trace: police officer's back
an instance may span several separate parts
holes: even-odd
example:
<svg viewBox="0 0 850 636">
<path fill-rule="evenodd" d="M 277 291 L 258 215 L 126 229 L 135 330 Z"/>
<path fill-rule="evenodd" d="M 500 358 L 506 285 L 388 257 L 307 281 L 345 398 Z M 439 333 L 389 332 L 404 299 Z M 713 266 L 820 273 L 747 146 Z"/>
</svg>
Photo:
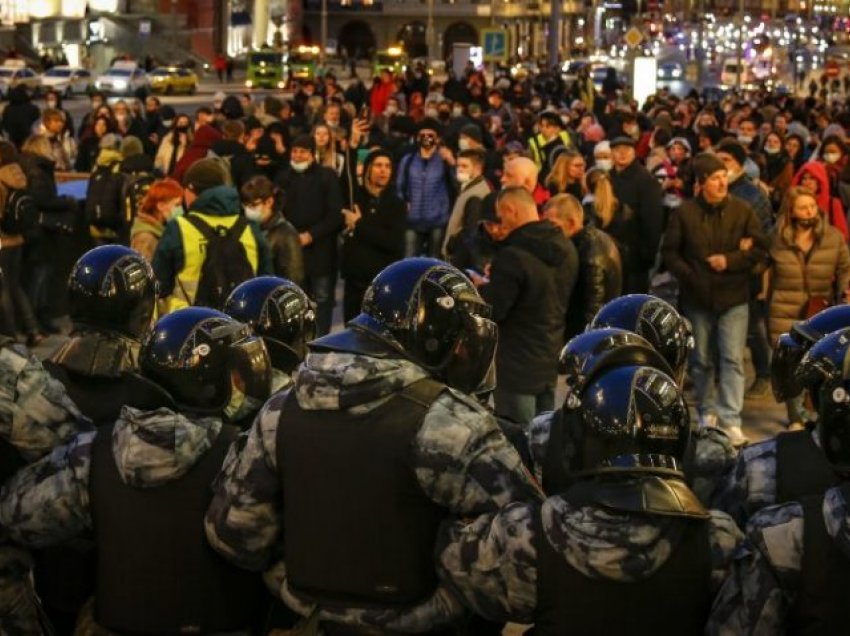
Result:
<svg viewBox="0 0 850 636">
<path fill-rule="evenodd" d="M 121 245 L 105 245 L 89 251 L 78 260 L 71 272 L 68 283 L 70 312 L 75 329 L 69 340 L 59 347 L 44 364 L 49 372 L 64 384 L 71 399 L 96 425 L 114 422 L 123 406 L 141 398 L 131 377 L 138 369 L 138 356 L 141 337 L 149 330 L 156 301 L 156 282 L 151 268 L 137 252 Z"/>
<path fill-rule="evenodd" d="M 270 391 L 270 367 L 265 346 L 248 327 L 219 312 L 204 308 L 188 308 L 160 319 L 140 351 L 140 366 L 151 392 L 160 391 L 161 408 L 145 411 L 126 406 L 115 423 L 78 436 L 36 464 L 24 469 L 9 481 L 0 506 L 0 522 L 15 542 L 32 548 L 59 544 L 83 536 L 93 536 L 97 546 L 94 622 L 113 632 L 143 634 L 235 632 L 247 629 L 259 614 L 257 603 L 263 598 L 258 580 L 221 560 L 206 544 L 202 521 L 211 495 L 211 485 L 238 430 L 226 422 L 241 419 L 261 405 Z"/>
<path fill-rule="evenodd" d="M 207 534 L 215 548 L 242 567 L 266 568 L 278 550 L 284 560 L 272 572 L 283 601 L 304 616 L 319 608 L 323 619 L 404 631 L 428 631 L 451 621 L 461 607 L 437 582 L 432 550 L 438 525 L 449 512 L 468 515 L 495 509 L 509 501 L 537 499 L 540 494 L 490 414 L 461 391 L 475 391 L 488 374 L 496 342 L 495 326 L 487 317 L 488 309 L 469 280 L 455 268 L 434 259 L 409 259 L 393 264 L 378 275 L 364 296 L 363 312 L 340 333 L 314 341 L 290 391 L 279 393 L 265 406 L 248 435 L 240 456 L 226 467 L 207 516 Z"/>
<path fill-rule="evenodd" d="M 560 460 L 570 471 L 571 483 L 541 503 L 516 503 L 470 522 L 458 521 L 447 529 L 439 545 L 441 574 L 472 608 L 489 619 L 534 623 L 536 635 L 591 634 L 701 634 L 715 590 L 711 577 L 724 574 L 741 534 L 727 515 L 708 512 L 685 483 L 682 465 L 691 436 L 687 407 L 673 379 L 656 368 L 633 365 L 616 355 L 609 365 L 600 365 L 582 386 L 577 400 L 565 406 L 562 425 L 554 429 L 551 443 L 562 450 Z"/>
</svg>

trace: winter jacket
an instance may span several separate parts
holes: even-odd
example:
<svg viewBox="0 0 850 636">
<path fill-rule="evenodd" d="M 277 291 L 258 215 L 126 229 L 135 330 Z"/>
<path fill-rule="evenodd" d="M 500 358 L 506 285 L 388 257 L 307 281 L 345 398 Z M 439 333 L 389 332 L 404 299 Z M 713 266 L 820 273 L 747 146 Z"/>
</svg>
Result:
<svg viewBox="0 0 850 636">
<path fill-rule="evenodd" d="M 773 210 L 769 199 L 759 187 L 743 172 L 742 172 L 733 179 L 729 178 L 728 193 L 744 201 L 750 205 L 758 218 L 763 234 L 768 235 L 773 227 Z"/>
<path fill-rule="evenodd" d="M 25 86 L 19 85 L 10 89 L 8 94 L 9 102 L 2 114 L 2 128 L 12 142 L 19 148 L 32 133 L 34 124 L 38 121 L 40 114 L 39 108 L 31 102 Z"/>
<path fill-rule="evenodd" d="M 500 244 L 491 266 L 490 282 L 480 288 L 481 295 L 493 308 L 493 319 L 499 326 L 499 343 L 496 356 L 497 383 L 511 392 L 536 395 L 554 386 L 557 376 L 557 360 L 562 346 L 568 303 L 577 276 L 578 256 L 575 249 L 559 229 L 547 221 L 538 221 L 526 224 L 514 230 Z"/>
<path fill-rule="evenodd" d="M 195 131 L 192 141 L 188 148 L 183 154 L 175 167 L 172 177 L 178 181 L 182 181 L 184 174 L 193 163 L 208 156 L 214 143 L 220 140 L 222 136 L 218 130 L 209 125 L 203 125 Z"/>
<path fill-rule="evenodd" d="M 782 200 L 784 194 L 791 185 L 795 170 L 794 165 L 787 153 L 783 149 L 778 155 L 765 155 L 765 172 L 763 175 L 763 179 L 772 190 L 771 197 L 772 202 L 778 207 Z"/>
<path fill-rule="evenodd" d="M 606 232 L 586 225 L 582 230 L 571 238 L 578 255 L 578 276 L 567 307 L 565 341 L 582 332 L 605 303 L 621 294 L 622 290 L 622 265 L 620 254 L 614 241 Z"/>
<path fill-rule="evenodd" d="M 816 197 L 819 209 L 827 216 L 828 222 L 839 231 L 847 242 L 850 238 L 845 211 L 839 197 L 832 196 L 829 178 L 824 164 L 815 161 L 811 161 L 804 164 L 794 176 L 792 186 L 799 186 L 804 173 L 808 173 L 818 181 L 818 190 Z"/>
<path fill-rule="evenodd" d="M 844 292 L 850 283 L 850 254 L 841 234 L 820 216 L 814 232 L 815 238 L 813 247 L 806 255 L 794 244 L 794 228 L 785 218 L 773 235 L 770 249 L 771 269 L 771 278 L 769 300 L 769 329 L 771 341 L 775 343 L 781 334 L 787 332 L 794 323 L 805 317 L 803 313 L 810 297 L 825 297 L 830 304 L 842 301 Z"/>
<path fill-rule="evenodd" d="M 280 174 L 276 181 L 285 194 L 283 216 L 301 233 L 308 232 L 312 238 L 312 242 L 303 248 L 305 275 L 310 277 L 335 273 L 337 269 L 337 236 L 344 224 L 344 219 L 341 213 L 343 206 L 338 177 L 332 170 L 319 166 L 314 162 L 301 174 L 291 169 Z"/>
<path fill-rule="evenodd" d="M 767 240 L 762 232 L 760 223 L 752 209 L 747 203 L 733 196 L 729 196 L 719 204 L 710 206 L 702 197 L 688 200 L 672 212 L 662 247 L 662 254 L 666 267 L 679 280 L 682 305 L 692 305 L 706 311 L 721 312 L 749 301 L 749 277 L 754 267 L 765 260 L 768 247 Z M 707 256 L 723 254 L 727 261 L 727 269 L 718 273 L 708 266 Z M 753 240 L 752 248 L 745 251 L 740 249 L 740 240 L 747 237 Z"/>
<path fill-rule="evenodd" d="M 130 232 L 131 240 L 130 247 L 140 253 L 148 262 L 152 261 L 157 245 L 164 231 L 165 224 L 159 219 L 145 213 L 139 212 L 133 222 Z"/>
<path fill-rule="evenodd" d="M 303 251 L 298 238 L 298 231 L 279 213 L 275 213 L 262 227 L 271 251 L 274 273 L 277 276 L 285 278 L 299 285 L 303 284 L 305 274 L 304 269 Z"/>
<path fill-rule="evenodd" d="M 481 176 L 464 185 L 454 204 L 446 229 L 444 242 L 442 248 L 442 256 L 447 260 L 451 260 L 452 256 L 450 243 L 463 240 L 462 234 L 467 226 L 465 220 L 473 205 L 480 205 L 481 200 L 492 191 L 485 177 Z"/>
<path fill-rule="evenodd" d="M 389 99 L 395 92 L 395 84 L 391 81 L 389 82 L 378 82 L 372 87 L 369 100 L 372 113 L 375 117 L 383 113 Z"/>
<path fill-rule="evenodd" d="M 427 231 L 445 226 L 448 221 L 454 196 L 453 190 L 454 184 L 450 169 L 437 151 L 426 161 L 417 150 L 402 158 L 399 164 L 396 181 L 398 195 L 408 206 L 407 220 L 410 228 L 417 231 Z"/>
<path fill-rule="evenodd" d="M 7 201 L 12 190 L 25 190 L 27 187 L 27 180 L 26 176 L 18 163 L 12 163 L 0 167 L 0 220 L 5 213 Z M 9 235 L 11 234 L 0 233 L 0 245 L 4 248 L 9 248 L 23 245 L 24 241 L 24 237 L 19 234 Z"/>
<path fill-rule="evenodd" d="M 657 255 L 663 229 L 662 191 L 659 182 L 636 160 L 622 171 L 615 170 L 610 173 L 615 195 L 619 202 L 632 210 L 638 250 L 634 254 L 630 254 L 628 263 L 624 262 L 624 268 L 628 271 L 648 271 L 653 265 Z"/>
<path fill-rule="evenodd" d="M 100 149 L 101 137 L 97 137 L 93 132 L 81 138 L 77 151 L 77 157 L 74 166 L 75 171 L 80 172 L 91 172 L 95 165 Z"/>
<path fill-rule="evenodd" d="M 175 169 L 187 148 L 187 144 L 180 143 L 175 147 L 173 134 L 170 133 L 164 136 L 158 148 L 154 161 L 154 166 L 162 175 L 169 175 L 172 162 L 172 156 L 176 150 L 177 156 L 173 162 Z"/>
</svg>

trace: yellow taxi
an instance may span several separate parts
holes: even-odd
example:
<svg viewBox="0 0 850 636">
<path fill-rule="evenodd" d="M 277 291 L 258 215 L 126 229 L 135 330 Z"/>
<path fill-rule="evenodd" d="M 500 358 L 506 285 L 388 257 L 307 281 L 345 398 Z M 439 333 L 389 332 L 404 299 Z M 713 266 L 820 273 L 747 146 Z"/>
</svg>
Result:
<svg viewBox="0 0 850 636">
<path fill-rule="evenodd" d="M 182 93 L 194 94 L 197 90 L 198 86 L 198 77 L 194 72 L 182 67 L 159 67 L 154 69 L 148 74 L 150 87 L 153 92 L 160 92 L 165 94 Z"/>
</svg>

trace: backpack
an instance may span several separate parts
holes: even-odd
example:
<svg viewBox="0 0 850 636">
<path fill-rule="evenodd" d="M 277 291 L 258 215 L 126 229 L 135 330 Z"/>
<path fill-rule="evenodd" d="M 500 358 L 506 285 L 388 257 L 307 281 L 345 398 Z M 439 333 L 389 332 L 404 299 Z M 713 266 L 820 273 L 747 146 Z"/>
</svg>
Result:
<svg viewBox="0 0 850 636">
<path fill-rule="evenodd" d="M 184 217 L 207 241 L 196 294 L 193 305 L 222 309 L 227 298 L 234 288 L 241 283 L 254 277 L 255 273 L 249 262 L 245 248 L 239 239 L 249 224 L 241 215 L 230 229 L 223 226 L 213 227 L 194 214 Z"/>
<path fill-rule="evenodd" d="M 33 198 L 23 190 L 10 190 L 0 224 L 3 233 L 11 235 L 27 233 L 37 226 L 39 214 L 37 207 Z"/>
<path fill-rule="evenodd" d="M 125 223 L 122 202 L 122 196 L 126 175 L 120 172 L 118 162 L 110 165 L 98 165 L 90 177 L 85 206 L 85 217 L 88 224 L 100 229 L 115 230 L 120 230 Z"/>
<path fill-rule="evenodd" d="M 148 173 L 135 173 L 126 178 L 123 188 L 122 199 L 125 222 L 130 225 L 136 217 L 139 208 L 148 191 L 155 180 L 153 175 Z"/>
</svg>

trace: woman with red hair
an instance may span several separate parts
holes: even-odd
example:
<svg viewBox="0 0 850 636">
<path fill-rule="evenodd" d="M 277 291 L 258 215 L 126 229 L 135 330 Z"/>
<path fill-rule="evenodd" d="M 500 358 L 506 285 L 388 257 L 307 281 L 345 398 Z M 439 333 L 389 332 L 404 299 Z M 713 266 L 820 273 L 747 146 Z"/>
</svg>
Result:
<svg viewBox="0 0 850 636">
<path fill-rule="evenodd" d="M 131 228 L 131 248 L 139 252 L 146 260 L 151 261 L 159 240 L 162 235 L 166 223 L 175 216 L 182 214 L 183 210 L 182 205 L 183 189 L 178 182 L 172 179 L 167 178 L 156 181 L 152 184 L 140 205 L 139 210 Z"/>
</svg>

